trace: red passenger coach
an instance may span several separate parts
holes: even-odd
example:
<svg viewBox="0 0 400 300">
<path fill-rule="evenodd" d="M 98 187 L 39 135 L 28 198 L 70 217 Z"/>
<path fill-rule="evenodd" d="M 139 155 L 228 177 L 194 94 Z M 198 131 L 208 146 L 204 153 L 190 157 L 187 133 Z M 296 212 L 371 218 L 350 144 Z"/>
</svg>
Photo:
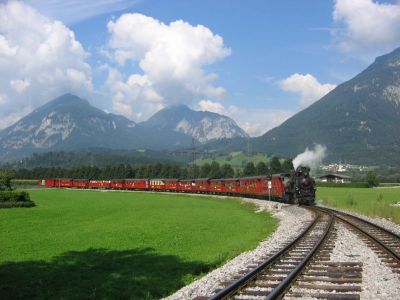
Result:
<svg viewBox="0 0 400 300">
<path fill-rule="evenodd" d="M 166 184 L 164 179 L 151 179 L 150 182 L 150 189 L 153 190 L 165 190 Z"/>
<path fill-rule="evenodd" d="M 55 179 L 54 186 L 57 187 L 73 187 L 73 179 Z"/>
<path fill-rule="evenodd" d="M 192 179 L 188 179 L 186 180 L 179 180 L 178 183 L 178 190 L 181 191 L 185 192 L 189 192 L 193 190 L 195 186 L 195 181 Z"/>
<path fill-rule="evenodd" d="M 229 178 L 224 180 L 225 184 L 225 189 L 226 193 L 233 194 L 241 193 L 240 192 L 240 182 L 238 178 Z"/>
<path fill-rule="evenodd" d="M 111 187 L 113 189 L 124 189 L 125 187 L 125 180 L 123 179 L 113 179 L 115 180 L 111 180 L 110 188 Z"/>
<path fill-rule="evenodd" d="M 240 193 L 247 195 L 257 195 L 264 194 L 268 191 L 266 189 L 267 181 L 267 177 L 265 176 L 256 176 L 252 177 L 247 177 L 241 178 L 239 179 L 240 183 Z"/>
<path fill-rule="evenodd" d="M 195 179 L 194 182 L 193 190 L 200 193 L 206 193 L 210 191 L 210 180 L 207 178 L 201 178 L 199 179 Z"/>
<path fill-rule="evenodd" d="M 89 183 L 89 187 L 91 188 L 108 189 L 111 187 L 111 180 L 90 180 Z"/>
<path fill-rule="evenodd" d="M 147 190 L 149 187 L 149 179 L 125 179 L 125 188 L 128 189 Z"/>
<path fill-rule="evenodd" d="M 270 192 L 272 196 L 281 198 L 283 199 L 285 195 L 284 176 L 279 174 L 276 174 L 271 177 L 271 190 Z"/>
<path fill-rule="evenodd" d="M 177 191 L 179 187 L 178 180 L 179 179 L 166 179 L 164 180 L 165 184 L 165 190 L 170 191 Z"/>
<path fill-rule="evenodd" d="M 215 193 L 223 193 L 225 192 L 225 188 L 224 181 L 223 179 L 211 179 L 210 182 L 210 192 Z"/>
<path fill-rule="evenodd" d="M 74 179 L 72 183 L 72 187 L 77 188 L 88 188 L 89 186 L 89 180 L 85 179 Z"/>
</svg>

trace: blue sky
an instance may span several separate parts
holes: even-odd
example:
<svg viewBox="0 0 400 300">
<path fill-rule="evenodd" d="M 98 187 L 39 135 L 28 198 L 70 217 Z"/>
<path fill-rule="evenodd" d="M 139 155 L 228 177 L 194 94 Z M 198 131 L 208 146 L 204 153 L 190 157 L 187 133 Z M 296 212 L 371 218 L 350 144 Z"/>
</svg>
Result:
<svg viewBox="0 0 400 300">
<path fill-rule="evenodd" d="M 361 71 L 373 61 L 376 56 L 387 53 L 400 45 L 400 1 L 348 0 L 326 1 L 315 0 L 303 1 L 207 1 L 104 0 L 100 1 L 0 1 L 0 73 L 5 80 L 0 86 L 0 127 L 6 127 L 34 108 L 65 92 L 72 92 L 90 100 L 92 104 L 110 112 L 122 114 L 135 121 L 142 121 L 161 108 L 171 104 L 184 103 L 197 110 L 210 110 L 229 115 L 253 136 L 263 133 L 314 102 L 338 85 Z"/>
</svg>

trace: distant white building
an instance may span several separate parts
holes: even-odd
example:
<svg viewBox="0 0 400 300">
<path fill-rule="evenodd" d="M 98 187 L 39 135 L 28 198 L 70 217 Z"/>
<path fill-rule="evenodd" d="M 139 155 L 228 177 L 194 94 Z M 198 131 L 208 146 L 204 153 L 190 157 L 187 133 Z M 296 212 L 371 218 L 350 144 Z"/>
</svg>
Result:
<svg viewBox="0 0 400 300">
<path fill-rule="evenodd" d="M 320 182 L 326 182 L 343 183 L 347 183 L 351 182 L 351 177 L 346 175 L 340 174 L 329 174 L 318 177 L 317 180 Z"/>
</svg>

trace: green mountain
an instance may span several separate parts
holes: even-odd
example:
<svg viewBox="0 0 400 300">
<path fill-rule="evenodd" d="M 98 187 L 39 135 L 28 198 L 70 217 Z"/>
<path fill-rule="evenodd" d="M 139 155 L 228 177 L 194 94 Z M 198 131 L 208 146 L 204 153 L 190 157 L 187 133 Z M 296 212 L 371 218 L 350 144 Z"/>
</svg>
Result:
<svg viewBox="0 0 400 300">
<path fill-rule="evenodd" d="M 273 153 L 292 158 L 314 144 L 323 144 L 327 146 L 328 155 L 325 161 L 339 161 L 360 164 L 400 164 L 400 47 L 389 54 L 379 57 L 365 70 L 350 80 L 340 85 L 318 101 L 289 119 L 279 126 L 269 131 L 260 137 L 251 139 L 250 144 L 251 150 L 255 152 Z M 207 145 L 209 149 L 229 151 L 245 150 L 247 145 L 246 139 L 227 140 Z"/>
</svg>

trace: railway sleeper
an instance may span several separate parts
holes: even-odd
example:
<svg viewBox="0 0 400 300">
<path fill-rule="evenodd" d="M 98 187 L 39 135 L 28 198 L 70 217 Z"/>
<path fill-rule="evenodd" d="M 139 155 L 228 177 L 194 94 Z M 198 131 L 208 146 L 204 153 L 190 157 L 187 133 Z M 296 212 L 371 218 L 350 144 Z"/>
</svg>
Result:
<svg viewBox="0 0 400 300">
<path fill-rule="evenodd" d="M 362 283 L 362 278 L 330 278 L 312 277 L 313 276 L 308 277 L 304 276 L 298 279 L 298 281 L 299 283 L 304 282 L 316 282 L 314 281 L 321 282 L 326 282 L 338 284 L 358 283 Z"/>
<path fill-rule="evenodd" d="M 335 267 L 333 266 L 326 267 L 324 266 L 310 266 L 307 270 L 313 271 L 317 271 L 336 272 L 341 272 L 346 273 L 350 272 L 351 273 L 355 272 L 360 273 L 362 272 L 362 267 L 344 266 L 346 267 L 340 266 Z"/>
<path fill-rule="evenodd" d="M 354 285 L 350 286 L 340 285 L 331 285 L 311 284 L 296 284 L 295 286 L 296 288 L 307 289 L 315 289 L 328 291 L 351 292 L 361 292 L 361 286 Z"/>
<path fill-rule="evenodd" d="M 314 276 L 318 276 L 336 278 L 360 278 L 360 273 L 352 273 L 334 272 L 329 273 L 327 272 L 313 271 L 309 271 L 308 270 L 307 275 Z"/>
<path fill-rule="evenodd" d="M 322 299 L 335 300 L 359 300 L 361 295 L 357 294 L 340 294 L 334 293 L 336 294 L 326 293 L 312 293 L 305 295 L 302 293 L 295 292 L 297 293 L 292 293 L 285 295 L 285 299 L 293 298 L 295 299 L 300 298 L 306 296 L 314 298 Z"/>
</svg>

